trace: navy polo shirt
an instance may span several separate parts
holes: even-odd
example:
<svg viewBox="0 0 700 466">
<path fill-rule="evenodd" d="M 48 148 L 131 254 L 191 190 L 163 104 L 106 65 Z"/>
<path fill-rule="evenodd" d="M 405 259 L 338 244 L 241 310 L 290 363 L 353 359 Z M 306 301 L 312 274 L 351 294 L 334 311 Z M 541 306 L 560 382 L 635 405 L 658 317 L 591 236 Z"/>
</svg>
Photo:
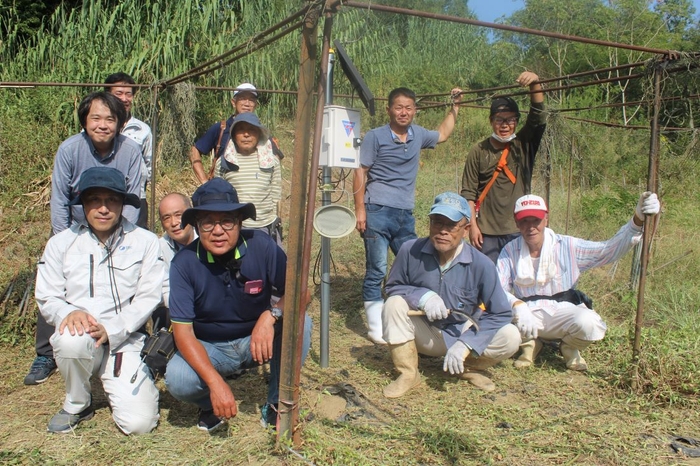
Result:
<svg viewBox="0 0 700 466">
<path fill-rule="evenodd" d="M 203 247 L 198 238 L 175 255 L 170 268 L 170 317 L 173 322 L 193 325 L 195 336 L 199 339 L 209 341 L 229 341 L 249 336 L 261 314 L 270 307 L 271 290 L 274 286 L 283 296 L 284 291 L 286 268 L 286 255 L 265 232 L 254 230 L 242 230 L 235 252 L 240 268 L 231 270 L 224 265 L 215 261 L 213 256 Z"/>
</svg>

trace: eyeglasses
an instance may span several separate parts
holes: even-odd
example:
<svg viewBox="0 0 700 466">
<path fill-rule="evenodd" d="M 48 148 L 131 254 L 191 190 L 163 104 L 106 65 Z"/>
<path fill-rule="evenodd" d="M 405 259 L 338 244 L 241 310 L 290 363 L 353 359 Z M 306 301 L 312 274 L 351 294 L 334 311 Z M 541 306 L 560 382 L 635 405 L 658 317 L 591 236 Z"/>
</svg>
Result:
<svg viewBox="0 0 700 466">
<path fill-rule="evenodd" d="M 518 118 L 517 117 L 503 118 L 497 117 L 493 120 L 496 124 L 496 125 L 500 126 L 504 123 L 506 123 L 509 125 L 514 125 L 518 122 Z"/>
<path fill-rule="evenodd" d="M 430 224 L 431 228 L 435 228 L 441 231 L 455 232 L 467 225 L 467 223 L 447 221 L 440 219 L 430 217 Z"/>
<path fill-rule="evenodd" d="M 233 230 L 236 226 L 240 225 L 240 219 L 236 218 L 225 218 L 217 221 L 206 219 L 198 221 L 198 225 L 201 232 L 209 232 L 213 231 L 217 224 L 221 226 L 223 230 L 228 231 Z"/>
</svg>

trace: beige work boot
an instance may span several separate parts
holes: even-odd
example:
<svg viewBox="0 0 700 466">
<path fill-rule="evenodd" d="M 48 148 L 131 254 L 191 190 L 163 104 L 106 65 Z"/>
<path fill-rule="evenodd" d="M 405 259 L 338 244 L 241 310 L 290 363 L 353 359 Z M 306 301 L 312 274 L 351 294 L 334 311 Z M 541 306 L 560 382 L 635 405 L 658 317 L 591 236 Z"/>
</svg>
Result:
<svg viewBox="0 0 700 466">
<path fill-rule="evenodd" d="M 514 367 L 518 369 L 526 368 L 531 366 L 542 348 L 543 345 L 541 341 L 537 339 L 532 339 L 522 343 L 520 346 L 521 353 L 519 357 L 514 361 Z"/>
<path fill-rule="evenodd" d="M 560 350 L 564 358 L 567 369 L 578 371 L 587 371 L 587 364 L 583 357 L 581 357 L 579 350 L 563 342 L 562 342 L 560 346 Z"/>
<path fill-rule="evenodd" d="M 457 376 L 462 380 L 465 380 L 475 387 L 479 389 L 487 392 L 491 392 L 495 390 L 495 385 L 488 375 L 490 375 L 488 372 L 480 370 L 465 368 L 465 371 Z"/>
<path fill-rule="evenodd" d="M 398 398 L 417 386 L 421 383 L 421 377 L 418 368 L 418 354 L 414 339 L 405 343 L 396 345 L 389 345 L 391 355 L 394 365 L 400 374 L 398 378 L 384 388 L 383 393 L 386 398 Z"/>
<path fill-rule="evenodd" d="M 387 345 L 383 337 L 382 317 L 382 313 L 384 302 L 382 301 L 365 301 L 364 305 L 368 328 L 368 339 L 376 344 L 383 345 Z"/>
</svg>

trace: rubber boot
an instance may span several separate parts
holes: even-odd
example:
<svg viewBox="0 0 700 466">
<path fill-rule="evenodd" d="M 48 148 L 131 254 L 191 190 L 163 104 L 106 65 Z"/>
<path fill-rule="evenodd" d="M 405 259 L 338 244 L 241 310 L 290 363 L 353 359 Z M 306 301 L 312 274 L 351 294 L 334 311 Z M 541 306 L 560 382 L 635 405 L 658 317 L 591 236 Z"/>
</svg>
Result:
<svg viewBox="0 0 700 466">
<path fill-rule="evenodd" d="M 368 328 L 368 339 L 376 344 L 385 345 L 387 344 L 383 338 L 382 315 L 383 301 L 365 301 L 364 304 Z"/>
<path fill-rule="evenodd" d="M 421 377 L 418 368 L 418 354 L 414 339 L 407 342 L 396 345 L 389 345 L 390 353 L 395 367 L 400 374 L 398 378 L 383 389 L 383 393 L 386 398 L 399 398 L 421 383 Z"/>
<path fill-rule="evenodd" d="M 488 392 L 491 392 L 495 390 L 495 385 L 493 381 L 492 381 L 488 372 L 481 370 L 466 368 L 464 372 L 458 376 L 461 380 L 465 380 L 478 389 Z"/>
<path fill-rule="evenodd" d="M 565 361 L 566 367 L 571 370 L 578 371 L 587 371 L 587 364 L 585 360 L 581 356 L 579 350 L 562 341 L 560 346 L 560 350 Z"/>
<path fill-rule="evenodd" d="M 543 345 L 541 341 L 537 339 L 532 339 L 523 342 L 520 346 L 521 355 L 514 361 L 514 367 L 519 369 L 524 368 L 530 367 L 533 363 L 538 354 L 542 348 Z"/>
</svg>

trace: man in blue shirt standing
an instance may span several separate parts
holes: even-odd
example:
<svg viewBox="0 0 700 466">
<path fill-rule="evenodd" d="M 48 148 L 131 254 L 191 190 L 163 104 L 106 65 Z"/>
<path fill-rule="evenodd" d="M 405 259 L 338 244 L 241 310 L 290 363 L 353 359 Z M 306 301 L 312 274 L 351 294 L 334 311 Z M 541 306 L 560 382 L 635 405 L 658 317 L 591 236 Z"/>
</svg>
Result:
<svg viewBox="0 0 700 466">
<path fill-rule="evenodd" d="M 464 240 L 468 233 L 471 215 L 470 207 L 466 200 L 456 193 L 446 192 L 437 196 L 430 211 L 430 236 L 409 241 L 402 246 L 390 271 L 386 286 L 387 300 L 383 310 L 383 338 L 388 343 L 393 363 L 401 375 L 385 388 L 383 394 L 388 398 L 398 398 L 420 384 L 421 378 L 418 369 L 418 353 L 430 356 L 444 356 L 443 370 L 462 379 L 485 391 L 493 391 L 495 386 L 484 370 L 512 356 L 518 349 L 521 340 L 519 330 L 511 323 L 512 312 L 493 262 Z"/>
<path fill-rule="evenodd" d="M 200 410 L 198 428 L 209 432 L 237 414 L 236 399 L 225 378 L 243 369 L 270 362 L 270 379 L 266 404 L 261 409 L 263 426 L 275 426 L 278 418 L 279 380 L 286 266 L 286 255 L 270 236 L 259 230 L 241 230 L 242 221 L 256 216 L 254 204 L 240 203 L 235 189 L 223 178 L 215 178 L 198 187 L 192 198 L 192 206 L 182 214 L 182 223 L 194 226 L 200 236 L 174 256 L 170 269 L 170 292 L 169 305 L 174 337 L 178 350 L 168 364 L 166 374 L 166 387 L 176 399 L 197 405 Z M 302 362 L 309 351 L 312 320 L 307 317 L 304 329 Z M 283 296 L 274 306 L 270 305 L 273 287 Z"/>
<path fill-rule="evenodd" d="M 411 89 L 401 87 L 393 90 L 389 93 L 387 110 L 390 120 L 389 124 L 369 131 L 364 137 L 360 151 L 361 167 L 354 171 L 353 188 L 357 229 L 364 239 L 366 258 L 366 271 L 363 284 L 363 301 L 368 324 L 368 338 L 376 344 L 386 344 L 382 338 L 381 317 L 383 302 L 380 286 L 386 274 L 388 247 L 395 255 L 405 241 L 416 238 L 414 217 L 412 211 L 415 204 L 415 187 L 421 149 L 432 148 L 448 139 L 454 128 L 459 107 L 452 106 L 437 130 L 431 131 L 412 123 L 416 113 L 416 95 Z M 461 89 L 455 87 L 451 92 L 453 103 L 461 101 Z"/>
</svg>

